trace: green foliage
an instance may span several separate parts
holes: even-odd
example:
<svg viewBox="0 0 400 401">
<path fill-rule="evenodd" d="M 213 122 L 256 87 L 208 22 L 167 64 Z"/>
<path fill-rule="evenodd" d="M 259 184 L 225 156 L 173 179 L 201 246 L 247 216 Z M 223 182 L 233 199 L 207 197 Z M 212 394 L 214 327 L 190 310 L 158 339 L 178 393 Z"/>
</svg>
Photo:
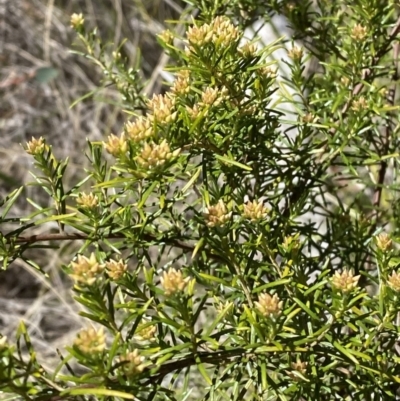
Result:
<svg viewBox="0 0 400 401">
<path fill-rule="evenodd" d="M 110 55 L 94 31 L 87 32 L 83 19 L 76 15 L 72 22 L 86 49 L 84 54 L 103 69 L 106 83 L 117 85 L 130 118 L 120 136 L 110 135 L 103 143 L 87 142 L 91 167 L 83 180 L 67 191 L 62 181 L 68 161 L 58 161 L 45 139 L 33 139 L 25 148 L 35 160 L 35 182 L 55 201 L 51 208 L 31 203 L 37 211 L 29 216 L 7 218 L 22 189 L 16 190 L 1 203 L 1 223 L 16 223 L 15 231 L 0 233 L 0 255 L 4 269 L 18 257 L 41 269 L 24 255 L 28 249 L 45 241 L 83 240 L 83 244 L 64 271 L 72 278 L 76 302 L 83 306 L 82 316 L 94 324 L 80 332 L 73 344 L 60 352 L 60 365 L 52 372 L 46 371 L 38 361 L 25 326 L 21 324 L 15 339 L 0 339 L 0 390 L 30 400 L 78 399 L 203 400 L 317 400 L 321 399 L 394 400 L 400 386 L 400 359 L 398 353 L 400 293 L 399 257 L 396 242 L 399 235 L 398 179 L 399 113 L 396 104 L 399 11 L 395 3 L 365 0 L 262 5 L 254 1 L 189 2 L 201 12 L 188 29 L 183 43 L 169 32 L 161 34 L 158 40 L 175 62 L 169 70 L 177 75 L 174 84 L 165 94 L 146 99 L 143 82 L 117 51 Z M 281 77 L 274 56 L 288 45 L 284 39 L 257 49 L 257 39 L 247 43 L 243 29 L 258 18 L 267 22 L 272 14 L 285 15 L 300 43 L 291 47 L 283 61 L 290 74 Z M 55 220 L 59 225 L 59 233 L 30 237 L 29 229 Z M 91 193 L 81 192 L 84 185 L 91 184 Z M 311 61 L 319 65 L 315 72 L 309 68 Z"/>
</svg>

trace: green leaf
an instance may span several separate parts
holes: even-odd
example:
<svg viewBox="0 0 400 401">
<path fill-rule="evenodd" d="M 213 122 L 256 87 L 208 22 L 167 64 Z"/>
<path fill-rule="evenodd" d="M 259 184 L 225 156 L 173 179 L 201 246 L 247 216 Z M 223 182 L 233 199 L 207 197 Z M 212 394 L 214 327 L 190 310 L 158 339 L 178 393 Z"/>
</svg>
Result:
<svg viewBox="0 0 400 401">
<path fill-rule="evenodd" d="M 58 72 L 59 73 L 57 69 L 52 67 L 45 67 L 41 68 L 38 68 L 35 73 L 35 80 L 40 83 L 47 83 L 49 82 L 58 76 Z"/>
<path fill-rule="evenodd" d="M 74 389 L 69 389 L 64 391 L 60 394 L 61 396 L 74 395 L 88 395 L 88 396 L 92 395 L 99 396 L 120 397 L 126 399 L 135 399 L 134 395 L 119 391 L 107 389 L 105 388 L 76 388 Z"/>
<path fill-rule="evenodd" d="M 199 176 L 202 170 L 202 166 L 200 166 L 196 171 L 188 182 L 182 189 L 181 193 L 183 194 L 190 188 L 191 188 L 194 183 L 195 183 Z"/>
<path fill-rule="evenodd" d="M 5 206 L 2 215 L 3 220 L 7 215 L 9 211 L 21 193 L 23 191 L 24 187 L 20 187 L 12 192 L 8 195 L 4 199 L 0 201 L 0 207 L 3 207 L 5 203 Z"/>
<path fill-rule="evenodd" d="M 233 165 L 243 169 L 244 170 L 248 171 L 252 171 L 252 168 L 236 161 L 225 156 L 220 156 L 222 155 L 214 154 L 215 158 L 224 163 L 229 165 Z"/>
<path fill-rule="evenodd" d="M 293 299 L 306 313 L 314 319 L 316 320 L 320 320 L 320 318 L 307 306 L 301 301 L 299 299 L 294 297 Z"/>
<path fill-rule="evenodd" d="M 35 221 L 35 225 L 39 225 L 52 221 L 62 221 L 71 217 L 75 217 L 77 213 L 71 213 L 69 214 L 54 215 L 52 216 L 46 217 L 46 218 Z"/>
<path fill-rule="evenodd" d="M 209 337 L 215 328 L 218 324 L 226 315 L 229 311 L 231 309 L 234 307 L 234 304 L 231 302 L 227 304 L 223 309 L 217 316 L 204 334 L 204 336 Z"/>
<path fill-rule="evenodd" d="M 337 350 L 343 354 L 349 359 L 353 361 L 356 365 L 359 365 L 359 361 L 350 353 L 348 349 L 344 348 L 341 344 L 336 341 L 334 341 L 333 344 L 336 348 Z"/>
<path fill-rule="evenodd" d="M 262 291 L 268 288 L 273 288 L 277 286 L 288 284 L 294 280 L 291 278 L 285 278 L 283 279 L 274 281 L 263 285 L 256 288 L 251 292 L 253 293 L 257 293 Z"/>
<path fill-rule="evenodd" d="M 200 250 L 203 245 L 205 240 L 203 236 L 197 243 L 193 251 L 191 258 L 194 259 L 198 252 Z"/>
<path fill-rule="evenodd" d="M 155 188 L 159 183 L 158 181 L 153 181 L 153 182 L 148 188 L 142 196 L 140 202 L 137 206 L 140 210 L 144 205 L 145 203 L 148 198 L 153 192 L 153 191 Z"/>
<path fill-rule="evenodd" d="M 212 385 L 212 381 L 207 372 L 199 356 L 197 355 L 195 359 L 196 360 L 196 364 L 200 373 L 208 384 L 209 385 L 211 386 Z"/>
</svg>

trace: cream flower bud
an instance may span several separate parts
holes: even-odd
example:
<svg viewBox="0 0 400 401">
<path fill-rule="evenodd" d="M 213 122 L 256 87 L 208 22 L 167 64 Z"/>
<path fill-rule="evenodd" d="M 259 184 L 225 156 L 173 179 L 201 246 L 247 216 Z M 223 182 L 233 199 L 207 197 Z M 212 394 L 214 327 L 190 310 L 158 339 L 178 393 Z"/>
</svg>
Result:
<svg viewBox="0 0 400 401">
<path fill-rule="evenodd" d="M 188 40 L 190 44 L 201 46 L 211 41 L 213 36 L 212 28 L 207 24 L 205 24 L 200 27 L 195 26 L 189 27 L 187 32 L 186 35 Z"/>
<path fill-rule="evenodd" d="M 246 202 L 248 203 L 243 206 L 243 217 L 250 220 L 254 222 L 258 221 L 266 217 L 268 213 L 268 209 L 264 206 L 262 201 L 257 202 L 255 199 L 253 202 Z"/>
<path fill-rule="evenodd" d="M 213 34 L 212 37 L 212 42 L 217 46 L 228 46 L 235 42 L 239 38 L 240 34 L 238 28 L 233 25 L 227 17 L 223 16 L 217 16 L 213 21 L 211 26 L 211 30 Z"/>
<path fill-rule="evenodd" d="M 302 121 L 307 124 L 314 123 L 318 120 L 318 117 L 315 117 L 315 115 L 311 113 L 308 113 L 303 116 L 302 117 Z"/>
<path fill-rule="evenodd" d="M 73 344 L 82 352 L 86 354 L 96 354 L 102 352 L 105 348 L 106 345 L 104 329 L 100 328 L 98 331 L 92 327 L 81 331 L 77 336 Z"/>
<path fill-rule="evenodd" d="M 303 362 L 299 360 L 296 362 L 292 362 L 291 364 L 292 372 L 288 372 L 289 377 L 293 380 L 297 382 L 301 380 L 301 378 L 292 371 L 294 371 L 299 373 L 303 376 L 305 376 L 307 372 L 307 368 L 308 364 L 307 362 Z"/>
<path fill-rule="evenodd" d="M 396 273 L 398 272 L 393 271 L 391 275 L 388 278 L 388 283 L 389 285 L 394 291 L 399 292 L 400 292 L 400 274 Z"/>
<path fill-rule="evenodd" d="M 216 205 L 209 206 L 205 211 L 204 216 L 207 221 L 207 226 L 211 227 L 222 226 L 229 221 L 232 215 L 232 211 L 228 213 L 227 207 L 221 198 Z"/>
<path fill-rule="evenodd" d="M 8 348 L 7 338 L 6 336 L 2 336 L 0 339 L 0 351 L 4 349 Z"/>
<path fill-rule="evenodd" d="M 123 133 L 120 138 L 119 138 L 113 134 L 112 134 L 108 136 L 108 140 L 107 142 L 103 142 L 103 145 L 106 151 L 115 157 L 119 157 L 127 152 L 128 146 L 128 145 L 125 138 L 125 134 Z"/>
<path fill-rule="evenodd" d="M 85 208 L 89 209 L 93 209 L 97 207 L 99 202 L 99 200 L 97 196 L 91 192 L 88 194 L 84 193 L 80 193 L 77 199 L 77 204 L 78 204 Z"/>
<path fill-rule="evenodd" d="M 136 348 L 133 352 L 130 352 L 125 355 L 120 357 L 120 362 L 122 363 L 121 367 L 125 374 L 129 376 L 133 376 L 138 374 L 142 372 L 144 370 L 145 366 L 142 362 L 146 359 L 142 356 L 140 356 L 139 352 Z"/>
<path fill-rule="evenodd" d="M 299 360 L 296 362 L 291 363 L 291 365 L 292 369 L 293 369 L 304 375 L 306 372 L 308 363 L 307 362 L 303 362 Z"/>
<path fill-rule="evenodd" d="M 202 103 L 201 101 L 200 105 L 210 106 L 212 105 L 214 106 L 218 106 L 226 97 L 228 92 L 226 88 L 224 87 L 220 89 L 216 88 L 207 87 L 203 92 L 201 96 L 202 96 Z"/>
<path fill-rule="evenodd" d="M 301 246 L 299 238 L 299 234 L 298 233 L 292 236 L 286 236 L 282 244 L 282 248 L 287 252 L 290 251 L 293 253 L 297 253 Z"/>
<path fill-rule="evenodd" d="M 291 59 L 295 61 L 299 61 L 302 59 L 303 55 L 303 49 L 299 47 L 293 47 L 293 48 L 289 50 L 288 55 Z"/>
<path fill-rule="evenodd" d="M 248 99 L 242 99 L 239 104 L 240 108 L 239 111 L 241 115 L 254 115 L 260 110 L 258 105 L 248 101 L 250 100 Z"/>
<path fill-rule="evenodd" d="M 106 262 L 105 262 L 103 266 L 102 267 L 106 269 L 106 272 L 109 277 L 114 280 L 118 280 L 123 277 L 123 276 L 127 270 L 127 264 L 122 260 L 116 261 L 112 259 Z"/>
<path fill-rule="evenodd" d="M 248 42 L 241 47 L 238 50 L 241 55 L 245 57 L 255 57 L 258 49 L 257 44 Z"/>
<path fill-rule="evenodd" d="M 349 78 L 345 76 L 342 76 L 340 80 L 341 84 L 345 87 L 349 87 L 350 83 L 351 82 Z"/>
<path fill-rule="evenodd" d="M 179 155 L 180 149 L 171 152 L 170 148 L 165 139 L 158 145 L 153 143 L 149 144 L 147 142 L 144 146 L 140 155 L 135 158 L 138 164 L 145 168 L 151 169 L 162 165 L 168 160 Z"/>
<path fill-rule="evenodd" d="M 168 271 L 163 272 L 163 276 L 160 278 L 161 284 L 164 290 L 165 296 L 169 296 L 183 291 L 189 282 L 190 278 L 188 277 L 184 279 L 181 271 L 179 271 L 171 267 Z"/>
<path fill-rule="evenodd" d="M 356 112 L 361 111 L 367 109 L 368 105 L 368 103 L 366 99 L 362 96 L 359 97 L 359 98 L 352 101 L 351 109 Z"/>
<path fill-rule="evenodd" d="M 356 24 L 352 29 L 351 34 L 351 38 L 357 41 L 362 41 L 367 35 L 367 28 L 359 24 Z"/>
<path fill-rule="evenodd" d="M 178 74 L 176 79 L 171 89 L 171 91 L 175 94 L 186 94 L 190 92 L 190 84 L 189 80 L 190 76 L 190 71 L 188 70 L 181 70 Z"/>
<path fill-rule="evenodd" d="M 349 271 L 350 270 L 344 269 L 342 273 L 336 272 L 335 273 L 331 280 L 332 287 L 339 291 L 344 293 L 348 293 L 354 290 L 357 286 L 360 276 L 354 276 L 353 272 Z"/>
<path fill-rule="evenodd" d="M 189 116 L 192 120 L 195 120 L 199 115 L 201 110 L 197 104 L 196 103 L 193 107 L 193 108 L 188 107 L 190 106 L 186 106 L 186 110 Z"/>
<path fill-rule="evenodd" d="M 262 78 L 271 79 L 275 79 L 277 76 L 277 69 L 269 66 L 265 66 L 267 67 L 262 67 L 258 69 L 257 70 L 257 71 L 260 75 Z"/>
<path fill-rule="evenodd" d="M 76 29 L 83 25 L 84 23 L 84 19 L 83 14 L 81 14 L 73 13 L 70 18 L 70 24 L 72 28 Z"/>
<path fill-rule="evenodd" d="M 157 327 L 154 325 L 147 325 L 146 327 L 146 323 L 144 323 L 139 325 L 135 333 L 135 338 L 140 341 L 154 341 L 155 339 L 155 335 L 157 331 Z"/>
<path fill-rule="evenodd" d="M 168 29 L 163 31 L 158 35 L 157 35 L 161 40 L 167 44 L 173 44 L 174 37 L 173 33 L 169 30 Z"/>
<path fill-rule="evenodd" d="M 28 154 L 35 155 L 41 154 L 44 152 L 45 148 L 45 141 L 42 136 L 38 139 L 37 139 L 33 137 L 31 141 L 27 142 L 26 147 L 26 151 Z"/>
<path fill-rule="evenodd" d="M 283 305 L 283 301 L 280 300 L 276 293 L 272 296 L 266 293 L 264 293 L 259 295 L 258 299 L 259 300 L 255 302 L 255 306 L 264 317 L 277 317 L 281 314 Z"/>
<path fill-rule="evenodd" d="M 88 285 L 92 285 L 96 280 L 99 275 L 103 270 L 103 268 L 97 261 L 96 257 L 93 252 L 89 258 L 82 255 L 78 255 L 76 262 L 71 263 L 72 272 L 70 275 L 75 281 L 77 283 Z"/>
<path fill-rule="evenodd" d="M 385 252 L 391 249 L 392 245 L 392 240 L 388 234 L 383 232 L 384 233 L 381 233 L 375 237 L 375 240 L 378 248 L 384 252 Z"/>
<path fill-rule="evenodd" d="M 163 95 L 159 94 L 159 95 L 154 94 L 152 99 L 148 101 L 148 106 L 153 113 L 154 119 L 159 123 L 168 123 L 176 119 L 178 113 L 174 111 L 175 103 L 175 98 L 170 94 Z"/>
<path fill-rule="evenodd" d="M 139 142 L 143 140 L 152 136 L 154 132 L 153 127 L 153 122 L 151 118 L 139 117 L 133 122 L 127 122 L 125 125 L 125 131 L 129 139 L 135 142 Z"/>
</svg>

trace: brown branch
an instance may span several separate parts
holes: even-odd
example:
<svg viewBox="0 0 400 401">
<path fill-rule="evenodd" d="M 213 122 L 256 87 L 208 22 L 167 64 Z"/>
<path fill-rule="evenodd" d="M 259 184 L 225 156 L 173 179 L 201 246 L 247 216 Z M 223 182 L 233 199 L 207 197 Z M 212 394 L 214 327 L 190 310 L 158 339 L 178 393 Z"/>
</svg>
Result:
<svg viewBox="0 0 400 401">
<path fill-rule="evenodd" d="M 386 160 L 381 160 L 380 165 L 376 189 L 373 196 L 373 205 L 378 208 L 381 202 L 383 187 L 387 169 L 388 164 Z M 395 66 L 395 69 L 392 77 L 392 81 L 395 82 L 392 88 L 389 92 L 388 99 L 388 103 L 393 107 L 396 93 L 396 81 L 398 80 L 399 72 L 399 68 L 397 60 L 399 56 L 399 45 L 398 43 L 393 46 L 393 58 Z M 390 124 L 387 124 L 385 131 L 385 135 L 383 141 L 383 154 L 387 154 L 388 148 L 390 142 L 391 132 Z M 373 232 L 377 223 L 376 221 L 371 228 L 371 232 Z M 376 214 L 376 210 L 374 210 L 372 214 Z"/>
<path fill-rule="evenodd" d="M 101 240 L 101 238 L 112 239 L 130 239 L 122 233 L 112 233 L 101 236 L 92 236 L 82 233 L 64 233 L 41 234 L 37 235 L 13 237 L 5 235 L 7 242 L 17 244 L 31 244 L 39 242 L 52 241 L 62 241 L 85 240 Z M 151 242 L 155 242 L 159 244 L 165 243 L 166 244 L 180 249 L 187 253 L 194 253 L 195 247 L 181 240 L 173 238 L 163 237 L 157 237 L 154 235 L 146 233 L 142 233 L 140 236 L 140 240 Z M 210 252 L 210 250 L 206 250 L 208 257 L 216 262 L 227 263 L 225 259 L 218 255 Z"/>
<path fill-rule="evenodd" d="M 8 237 L 7 240 L 10 243 L 13 239 L 13 242 L 17 244 L 26 243 L 34 243 L 48 241 L 61 241 L 97 239 L 101 239 L 103 237 L 93 237 L 87 234 L 79 233 L 54 233 L 50 234 L 43 234 L 27 236 L 22 236 L 12 239 L 12 237 Z M 176 239 L 170 238 L 158 238 L 155 236 L 148 234 L 144 234 L 140 237 L 146 241 L 156 241 L 159 243 L 165 242 L 169 245 L 174 246 L 183 250 L 187 252 L 194 252 L 194 247 L 182 241 Z M 121 233 L 111 234 L 113 233 L 105 235 L 104 234 L 104 238 L 111 239 L 130 239 L 125 235 Z"/>
</svg>

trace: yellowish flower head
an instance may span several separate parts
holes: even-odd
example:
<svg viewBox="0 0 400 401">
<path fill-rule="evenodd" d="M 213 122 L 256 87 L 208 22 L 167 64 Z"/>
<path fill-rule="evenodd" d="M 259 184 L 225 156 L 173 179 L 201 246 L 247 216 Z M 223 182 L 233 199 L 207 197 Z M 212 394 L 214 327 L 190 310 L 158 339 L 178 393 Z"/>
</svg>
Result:
<svg viewBox="0 0 400 401">
<path fill-rule="evenodd" d="M 133 352 L 129 352 L 123 356 L 120 357 L 120 362 L 122 363 L 121 367 L 124 372 L 127 376 L 134 376 L 140 373 L 144 370 L 145 366 L 142 362 L 146 359 L 138 353 L 140 352 L 136 348 Z"/>
<path fill-rule="evenodd" d="M 349 293 L 355 289 L 357 287 L 360 276 L 354 276 L 353 272 L 346 269 L 341 272 L 342 273 L 336 272 L 335 273 L 331 280 L 332 287 L 337 290 L 344 293 Z"/>
<path fill-rule="evenodd" d="M 92 285 L 103 270 L 103 268 L 98 262 L 94 253 L 88 258 L 82 255 L 78 255 L 77 260 L 71 263 L 72 272 L 70 275 L 75 281 L 77 283 L 88 285 Z"/>
<path fill-rule="evenodd" d="M 106 338 L 103 327 L 97 330 L 92 327 L 82 330 L 77 336 L 74 342 L 75 346 L 84 353 L 90 355 L 101 353 L 105 349 L 106 345 Z"/>
<path fill-rule="evenodd" d="M 277 294 L 272 295 L 265 293 L 263 293 L 258 296 L 258 301 L 255 302 L 255 306 L 264 317 L 271 317 L 276 318 L 281 314 L 283 305 L 283 301 L 280 300 Z"/>
<path fill-rule="evenodd" d="M 168 160 L 179 155 L 180 149 L 171 152 L 170 148 L 166 140 L 163 140 L 160 144 L 150 143 L 145 144 L 140 155 L 136 157 L 136 160 L 139 165 L 144 168 L 149 169 L 155 168 L 164 164 Z"/>
<path fill-rule="evenodd" d="M 166 296 L 169 296 L 178 293 L 183 292 L 188 283 L 190 279 L 189 277 L 183 278 L 182 272 L 173 268 L 168 269 L 170 270 L 164 272 L 160 280 Z"/>
<path fill-rule="evenodd" d="M 32 140 L 26 143 L 26 152 L 29 154 L 34 155 L 41 154 L 44 152 L 45 148 L 45 142 L 42 136 L 39 139 L 32 137 Z"/>
</svg>

